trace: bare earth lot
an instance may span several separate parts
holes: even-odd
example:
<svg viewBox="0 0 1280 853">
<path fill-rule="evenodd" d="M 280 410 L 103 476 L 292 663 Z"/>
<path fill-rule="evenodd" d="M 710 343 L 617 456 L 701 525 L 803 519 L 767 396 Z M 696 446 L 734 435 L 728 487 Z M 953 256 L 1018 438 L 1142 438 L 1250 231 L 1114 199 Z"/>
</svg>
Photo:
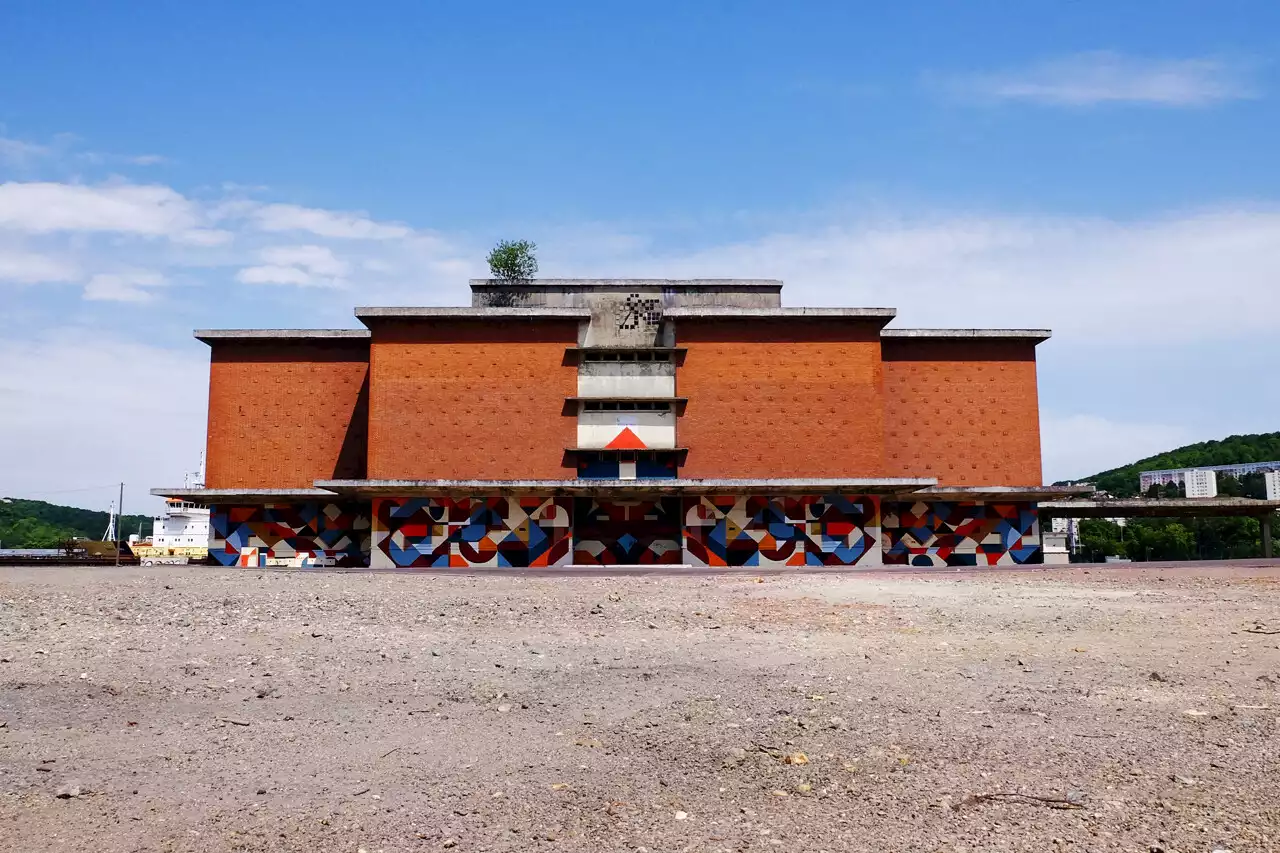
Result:
<svg viewBox="0 0 1280 853">
<path fill-rule="evenodd" d="M 1280 850 L 1280 569 L 1259 567 L 924 575 L 602 578 L 444 577 L 162 568 L 0 570 L 0 849 L 42 851 L 659 851 Z M 1061 802 L 1014 798 L 970 799 L 980 794 L 1027 794 Z"/>
</svg>

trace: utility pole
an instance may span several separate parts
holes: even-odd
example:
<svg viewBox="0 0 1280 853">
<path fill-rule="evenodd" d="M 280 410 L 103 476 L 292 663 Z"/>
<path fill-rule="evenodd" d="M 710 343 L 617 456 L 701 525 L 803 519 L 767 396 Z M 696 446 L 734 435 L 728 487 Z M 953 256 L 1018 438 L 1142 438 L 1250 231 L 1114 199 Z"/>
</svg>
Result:
<svg viewBox="0 0 1280 853">
<path fill-rule="evenodd" d="M 121 482 L 119 488 L 119 500 L 117 504 L 117 514 L 120 518 L 120 523 L 116 525 L 116 534 L 115 545 L 116 549 L 115 556 L 115 566 L 118 568 L 120 564 L 120 531 L 123 525 L 123 517 L 120 511 L 122 508 L 124 483 Z"/>
</svg>

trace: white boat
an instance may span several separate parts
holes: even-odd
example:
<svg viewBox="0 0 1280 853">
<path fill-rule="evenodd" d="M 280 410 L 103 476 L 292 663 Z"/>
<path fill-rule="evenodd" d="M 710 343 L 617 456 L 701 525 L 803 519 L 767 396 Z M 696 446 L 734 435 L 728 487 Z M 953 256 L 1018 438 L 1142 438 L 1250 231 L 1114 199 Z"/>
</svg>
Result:
<svg viewBox="0 0 1280 853">
<path fill-rule="evenodd" d="M 144 539 L 135 534 L 130 536 L 128 542 L 130 549 L 142 565 L 175 564 L 185 564 L 193 561 L 202 562 L 207 558 L 210 533 L 210 509 L 176 498 L 168 498 L 163 515 L 153 517 L 152 535 Z M 202 471 L 195 475 L 197 487 L 203 484 Z"/>
</svg>

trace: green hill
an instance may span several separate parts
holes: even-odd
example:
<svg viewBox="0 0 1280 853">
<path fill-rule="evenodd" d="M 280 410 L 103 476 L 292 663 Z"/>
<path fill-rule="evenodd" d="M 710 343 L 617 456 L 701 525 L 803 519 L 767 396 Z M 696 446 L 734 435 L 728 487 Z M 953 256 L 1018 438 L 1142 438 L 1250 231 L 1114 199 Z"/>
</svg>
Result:
<svg viewBox="0 0 1280 853">
<path fill-rule="evenodd" d="M 96 540 L 102 536 L 108 524 L 108 512 L 51 504 L 43 501 L 12 498 L 0 498 L 0 548 L 46 548 L 57 547 L 68 538 L 79 537 Z M 118 521 L 122 539 L 140 530 L 144 536 L 151 532 L 151 517 L 142 515 L 125 515 Z"/>
<path fill-rule="evenodd" d="M 1132 497 L 1138 494 L 1140 471 L 1234 464 L 1245 462 L 1263 462 L 1280 460 L 1280 432 L 1230 436 L 1224 439 L 1197 443 L 1178 448 L 1079 480 L 1094 484 L 1097 488 L 1119 497 Z"/>
</svg>

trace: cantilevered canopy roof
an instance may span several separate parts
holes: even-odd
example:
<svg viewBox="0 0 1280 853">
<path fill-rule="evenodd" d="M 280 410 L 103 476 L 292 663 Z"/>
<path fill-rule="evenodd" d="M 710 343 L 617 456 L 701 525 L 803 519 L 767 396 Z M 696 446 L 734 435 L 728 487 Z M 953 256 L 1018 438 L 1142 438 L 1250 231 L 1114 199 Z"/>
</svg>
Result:
<svg viewBox="0 0 1280 853">
<path fill-rule="evenodd" d="M 322 499 L 332 499 L 338 496 L 334 492 L 321 488 L 269 489 L 224 488 L 220 489 L 193 488 L 158 488 L 150 490 L 151 495 L 172 498 L 181 498 L 198 503 L 239 503 L 254 504 L 280 502 L 284 503 Z"/>
<path fill-rule="evenodd" d="M 1093 494 L 1095 490 L 1092 486 L 956 486 L 950 487 L 932 486 L 913 493 L 910 497 L 922 500 L 984 501 L 988 502 L 1005 501 L 1044 501 Z"/>
<path fill-rule="evenodd" d="M 332 492 L 354 497 L 453 495 L 514 495 L 521 494 L 593 496 L 597 495 L 764 494 L 903 494 L 936 484 L 936 480 L 913 478 L 866 479 L 703 479 L 668 478 L 662 479 L 609 480 L 585 479 L 561 480 L 319 480 L 316 485 Z"/>
<path fill-rule="evenodd" d="M 1267 500 L 1244 498 L 1221 497 L 1213 498 L 1095 500 L 1056 501 L 1040 504 L 1040 509 L 1045 515 L 1071 518 L 1154 517 L 1164 518 L 1185 517 L 1242 516 L 1264 516 L 1280 510 L 1280 500 Z"/>
</svg>

